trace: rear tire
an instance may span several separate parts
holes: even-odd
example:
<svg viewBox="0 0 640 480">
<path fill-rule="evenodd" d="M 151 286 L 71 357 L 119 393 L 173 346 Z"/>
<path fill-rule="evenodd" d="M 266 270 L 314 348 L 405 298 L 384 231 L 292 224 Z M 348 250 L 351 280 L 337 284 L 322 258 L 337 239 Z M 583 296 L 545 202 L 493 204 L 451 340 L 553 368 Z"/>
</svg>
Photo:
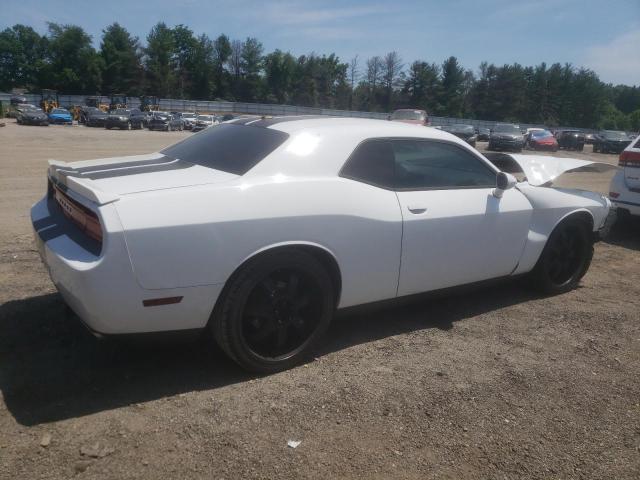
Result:
<svg viewBox="0 0 640 480">
<path fill-rule="evenodd" d="M 590 265 L 593 255 L 593 241 L 588 223 L 583 220 L 570 218 L 560 223 L 551 234 L 536 265 L 529 276 L 532 286 L 536 289 L 547 294 L 560 294 L 576 288 L 582 278 L 586 273 Z"/>
<path fill-rule="evenodd" d="M 306 359 L 322 337 L 330 323 L 335 309 L 335 294 L 329 274 L 316 258 L 306 252 L 295 249 L 286 249 L 264 254 L 250 260 L 235 273 L 227 283 L 214 309 L 210 322 L 210 327 L 217 344 L 236 362 L 246 370 L 265 373 L 279 371 L 290 368 Z"/>
</svg>

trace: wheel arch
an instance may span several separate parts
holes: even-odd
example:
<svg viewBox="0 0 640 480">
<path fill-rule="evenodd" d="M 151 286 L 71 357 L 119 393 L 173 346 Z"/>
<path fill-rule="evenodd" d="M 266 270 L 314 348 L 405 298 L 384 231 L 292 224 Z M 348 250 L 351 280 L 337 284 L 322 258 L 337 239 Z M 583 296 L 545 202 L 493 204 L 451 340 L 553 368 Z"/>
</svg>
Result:
<svg viewBox="0 0 640 480">
<path fill-rule="evenodd" d="M 594 218 L 592 213 L 587 208 L 581 208 L 568 212 L 557 221 L 549 231 L 548 235 L 547 235 L 542 248 L 537 256 L 535 264 L 537 264 L 544 251 L 551 236 L 561 225 L 571 220 L 578 220 L 586 223 L 588 229 L 588 234 L 592 236 L 594 225 Z"/>
<path fill-rule="evenodd" d="M 586 208 L 582 207 L 572 209 L 566 212 L 552 223 L 542 219 L 531 228 L 521 256 L 517 266 L 512 274 L 523 274 L 529 272 L 534 268 L 542 254 L 552 233 L 562 224 L 571 219 L 579 219 L 587 224 L 590 229 L 589 233 L 592 234 L 594 226 L 594 215 Z"/>
<path fill-rule="evenodd" d="M 567 213 L 558 220 L 553 227 L 549 233 L 547 241 L 553 231 L 560 225 L 568 220 L 573 219 L 584 221 L 588 225 L 590 233 L 594 231 L 595 220 L 592 212 L 586 208 L 580 208 Z"/>
<path fill-rule="evenodd" d="M 223 292 L 226 287 L 248 262 L 260 256 L 270 254 L 276 251 L 291 249 L 301 250 L 313 256 L 327 271 L 331 279 L 332 285 L 334 289 L 336 306 L 339 305 L 342 288 L 342 275 L 336 255 L 331 250 L 324 246 L 314 242 L 304 241 L 292 241 L 288 242 L 282 242 L 265 246 L 253 252 L 249 255 L 245 257 L 228 277 L 225 282 L 225 286 L 222 291 Z M 217 299 L 216 304 L 222 296 L 222 292 Z"/>
</svg>

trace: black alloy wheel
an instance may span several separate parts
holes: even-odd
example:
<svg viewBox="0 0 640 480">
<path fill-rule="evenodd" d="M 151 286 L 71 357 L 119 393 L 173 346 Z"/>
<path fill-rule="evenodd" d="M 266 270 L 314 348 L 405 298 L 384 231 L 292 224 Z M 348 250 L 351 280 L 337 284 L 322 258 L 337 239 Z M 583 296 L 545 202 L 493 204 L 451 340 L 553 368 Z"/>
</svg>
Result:
<svg viewBox="0 0 640 480">
<path fill-rule="evenodd" d="M 254 287 L 245 304 L 242 315 L 242 336 L 248 348 L 259 356 L 275 359 L 295 354 L 305 343 L 321 322 L 322 299 L 317 281 L 305 272 L 297 269 L 285 268 L 270 273 Z"/>
<path fill-rule="evenodd" d="M 593 240 L 590 234 L 588 225 L 585 221 L 577 219 L 568 219 L 557 226 L 550 236 L 540 257 L 531 275 L 535 287 L 547 293 L 562 293 L 576 288 L 580 280 L 588 270 L 593 256 Z"/>
<path fill-rule="evenodd" d="M 273 372 L 289 368 L 304 360 L 313 349 L 330 323 L 335 307 L 335 295 L 330 277 L 324 268 L 315 257 L 301 250 L 290 249 L 265 254 L 251 260 L 236 273 L 228 283 L 213 312 L 211 324 L 216 341 L 225 352 L 245 369 L 260 372 Z"/>
</svg>

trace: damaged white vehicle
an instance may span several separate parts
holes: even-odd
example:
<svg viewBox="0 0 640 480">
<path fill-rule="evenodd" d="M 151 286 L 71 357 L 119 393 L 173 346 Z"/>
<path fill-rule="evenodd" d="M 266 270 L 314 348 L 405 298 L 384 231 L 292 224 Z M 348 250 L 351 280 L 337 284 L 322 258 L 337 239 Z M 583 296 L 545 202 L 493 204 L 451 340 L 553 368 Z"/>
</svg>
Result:
<svg viewBox="0 0 640 480">
<path fill-rule="evenodd" d="M 241 119 L 208 129 L 156 154 L 69 163 L 50 161 L 47 195 L 32 208 L 31 215 L 41 256 L 63 298 L 91 330 L 102 335 L 207 328 L 226 353 L 246 369 L 272 372 L 292 365 L 307 357 L 338 309 L 498 278 L 528 274 L 536 287 L 553 294 L 574 288 L 590 266 L 595 240 L 608 219 L 609 200 L 593 192 L 539 187 L 564 171 L 598 166 L 587 161 L 499 154 L 492 161 L 522 178 L 519 182 L 457 137 L 440 130 L 392 122 L 343 118 L 285 117 Z"/>
</svg>

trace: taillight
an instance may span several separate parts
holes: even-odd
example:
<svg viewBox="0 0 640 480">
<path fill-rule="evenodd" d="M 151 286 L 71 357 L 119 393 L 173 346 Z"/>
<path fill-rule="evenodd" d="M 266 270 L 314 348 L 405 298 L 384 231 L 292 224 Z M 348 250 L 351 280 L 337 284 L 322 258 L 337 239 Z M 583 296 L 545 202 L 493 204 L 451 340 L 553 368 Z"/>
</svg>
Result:
<svg viewBox="0 0 640 480">
<path fill-rule="evenodd" d="M 620 195 L 620 194 L 616 192 L 610 191 L 609 193 L 609 197 L 614 199 L 619 197 Z"/>
<path fill-rule="evenodd" d="M 54 198 L 61 208 L 64 215 L 69 219 L 82 231 L 89 237 L 102 244 L 103 235 L 101 224 L 97 214 L 88 208 L 76 201 L 66 194 L 56 186 L 53 187 Z"/>
<path fill-rule="evenodd" d="M 640 168 L 640 152 L 628 151 L 623 151 L 619 157 L 619 166 L 634 167 Z"/>
</svg>

